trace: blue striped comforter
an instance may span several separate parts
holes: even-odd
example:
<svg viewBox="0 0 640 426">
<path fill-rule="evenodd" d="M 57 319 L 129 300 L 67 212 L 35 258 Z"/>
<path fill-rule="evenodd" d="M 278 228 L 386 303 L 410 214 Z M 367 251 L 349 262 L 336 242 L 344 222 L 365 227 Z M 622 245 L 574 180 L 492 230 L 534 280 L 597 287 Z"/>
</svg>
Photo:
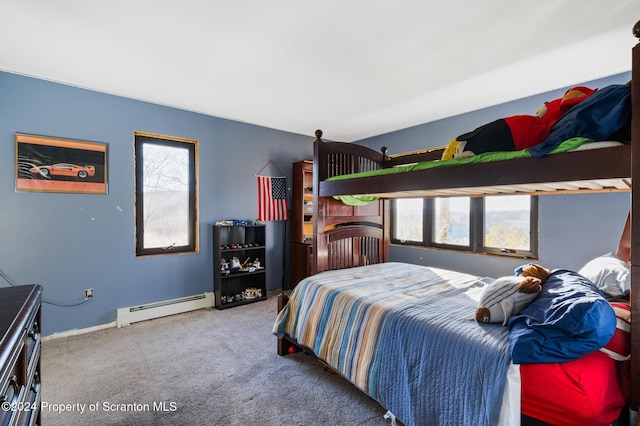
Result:
<svg viewBox="0 0 640 426">
<path fill-rule="evenodd" d="M 406 425 L 464 425 L 496 425 L 498 420 L 507 372 L 510 361 L 507 328 L 493 324 L 479 324 L 472 319 L 484 281 L 476 277 L 452 271 L 391 262 L 322 273 L 301 281 L 292 292 L 289 302 L 277 317 L 273 331 L 278 337 L 286 334 L 313 350 L 317 356 L 394 414 Z"/>
</svg>

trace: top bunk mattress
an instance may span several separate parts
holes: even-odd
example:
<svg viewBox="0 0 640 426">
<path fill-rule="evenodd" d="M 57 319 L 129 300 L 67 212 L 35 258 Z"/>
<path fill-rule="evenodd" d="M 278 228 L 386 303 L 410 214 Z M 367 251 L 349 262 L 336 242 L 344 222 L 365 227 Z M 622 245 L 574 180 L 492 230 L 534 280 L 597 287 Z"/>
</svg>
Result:
<svg viewBox="0 0 640 426">
<path fill-rule="evenodd" d="M 507 194 L 552 194 L 583 192 L 626 192 L 630 190 L 631 146 L 615 143 L 592 142 L 583 138 L 573 138 L 563 142 L 545 156 L 533 158 L 528 150 L 486 153 L 471 157 L 437 161 L 428 161 L 395 167 L 331 177 L 319 183 L 319 196 L 338 196 L 348 204 L 355 204 L 361 196 L 391 198 L 466 196 L 477 196 Z"/>
</svg>

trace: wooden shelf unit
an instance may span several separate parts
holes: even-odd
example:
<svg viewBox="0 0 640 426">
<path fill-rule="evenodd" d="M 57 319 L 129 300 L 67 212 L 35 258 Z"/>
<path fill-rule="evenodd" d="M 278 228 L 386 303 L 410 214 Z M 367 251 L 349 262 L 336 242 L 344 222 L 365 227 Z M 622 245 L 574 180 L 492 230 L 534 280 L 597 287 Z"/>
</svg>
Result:
<svg viewBox="0 0 640 426">
<path fill-rule="evenodd" d="M 214 258 L 214 286 L 215 308 L 224 309 L 267 299 L 266 271 L 267 267 L 266 258 L 266 229 L 264 224 L 251 225 L 213 226 Z M 237 257 L 241 263 L 247 261 L 245 268 L 236 270 L 232 268 L 222 269 L 222 258 L 230 265 L 232 257 Z M 260 295 L 255 297 L 242 296 L 246 290 L 252 288 L 260 290 Z M 260 268 L 250 268 L 255 260 L 259 258 Z"/>
</svg>

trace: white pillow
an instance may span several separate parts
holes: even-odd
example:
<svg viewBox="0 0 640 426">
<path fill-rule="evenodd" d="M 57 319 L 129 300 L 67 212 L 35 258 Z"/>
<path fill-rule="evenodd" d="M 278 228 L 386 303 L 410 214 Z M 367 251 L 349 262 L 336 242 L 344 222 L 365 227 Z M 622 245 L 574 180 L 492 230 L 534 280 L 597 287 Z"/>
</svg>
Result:
<svg viewBox="0 0 640 426">
<path fill-rule="evenodd" d="M 614 297 L 628 295 L 630 291 L 630 282 L 631 276 L 629 266 L 623 261 L 617 257 L 612 253 L 608 253 L 592 260 L 580 269 L 579 274 L 590 280 L 592 282 L 609 297 Z"/>
</svg>

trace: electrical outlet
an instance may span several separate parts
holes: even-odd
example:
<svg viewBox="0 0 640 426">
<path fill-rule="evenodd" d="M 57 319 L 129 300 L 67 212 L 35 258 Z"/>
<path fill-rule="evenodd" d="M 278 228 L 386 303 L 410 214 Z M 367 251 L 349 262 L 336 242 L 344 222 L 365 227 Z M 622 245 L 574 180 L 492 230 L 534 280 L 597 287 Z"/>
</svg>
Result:
<svg viewBox="0 0 640 426">
<path fill-rule="evenodd" d="M 92 299 L 93 297 L 93 289 L 86 289 L 85 292 L 85 300 Z"/>
</svg>

